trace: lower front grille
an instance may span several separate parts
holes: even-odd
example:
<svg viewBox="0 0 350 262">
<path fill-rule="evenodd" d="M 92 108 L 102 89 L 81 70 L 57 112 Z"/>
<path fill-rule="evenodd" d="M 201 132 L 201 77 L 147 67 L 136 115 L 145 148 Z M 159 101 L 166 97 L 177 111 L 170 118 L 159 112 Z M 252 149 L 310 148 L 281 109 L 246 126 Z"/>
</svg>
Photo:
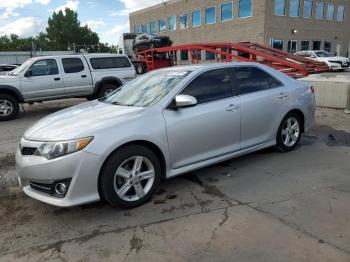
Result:
<svg viewBox="0 0 350 262">
<path fill-rule="evenodd" d="M 37 149 L 38 148 L 30 147 L 23 147 L 21 151 L 21 154 L 25 156 L 29 156 L 34 155 Z"/>
</svg>

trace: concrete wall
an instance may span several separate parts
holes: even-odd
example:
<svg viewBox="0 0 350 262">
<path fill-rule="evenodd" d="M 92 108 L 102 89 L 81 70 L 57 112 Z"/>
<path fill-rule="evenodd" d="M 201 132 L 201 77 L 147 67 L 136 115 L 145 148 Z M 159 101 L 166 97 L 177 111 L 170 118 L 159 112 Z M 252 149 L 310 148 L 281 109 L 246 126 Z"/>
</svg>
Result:
<svg viewBox="0 0 350 262">
<path fill-rule="evenodd" d="M 300 79 L 307 81 L 312 84 L 315 88 L 315 93 L 317 106 L 324 107 L 343 109 L 350 108 L 350 76 L 341 75 L 333 76 L 315 75 L 311 75 L 306 78 Z"/>
<path fill-rule="evenodd" d="M 34 53 L 30 52 L 0 52 L 0 64 L 21 64 L 25 62 L 27 60 L 32 57 L 41 56 L 60 55 L 70 54 L 74 54 L 74 52 L 72 51 L 42 51 Z"/>
</svg>

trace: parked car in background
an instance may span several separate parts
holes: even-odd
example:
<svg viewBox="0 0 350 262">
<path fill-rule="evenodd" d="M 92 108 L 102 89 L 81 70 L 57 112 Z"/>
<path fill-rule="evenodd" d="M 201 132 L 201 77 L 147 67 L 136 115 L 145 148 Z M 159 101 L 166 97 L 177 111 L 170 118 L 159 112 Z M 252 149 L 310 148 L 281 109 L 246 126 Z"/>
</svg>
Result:
<svg viewBox="0 0 350 262">
<path fill-rule="evenodd" d="M 314 60 L 322 62 L 324 62 L 328 65 L 331 70 L 338 71 L 344 70 L 350 67 L 350 62 L 349 58 L 338 56 L 334 56 L 332 55 L 328 52 L 321 50 L 314 51 L 308 50 L 310 51 L 301 51 L 294 54 L 296 55 Z"/>
<path fill-rule="evenodd" d="M 10 72 L 18 67 L 17 65 L 1 64 L 0 65 L 0 75 L 4 75 Z"/>
<path fill-rule="evenodd" d="M 291 78 L 264 65 L 253 63 L 222 63 L 218 64 L 195 65 L 167 68 L 150 72 L 137 78 L 106 97 L 57 112 L 41 120 L 25 132 L 16 154 L 16 163 L 21 187 L 26 194 L 41 201 L 54 205 L 64 207 L 78 205 L 103 199 L 112 205 L 127 208 L 133 208 L 148 201 L 159 185 L 162 178 L 169 178 L 242 155 L 273 146 L 284 152 L 293 150 L 298 146 L 302 133 L 307 131 L 314 124 L 316 107 L 313 89 L 308 83 Z"/>
<path fill-rule="evenodd" d="M 152 48 L 157 48 L 170 46 L 172 45 L 172 41 L 170 40 L 169 36 L 162 36 L 146 34 L 140 34 L 142 35 L 137 35 L 134 41 L 133 48 L 134 52 L 143 51 Z"/>
<path fill-rule="evenodd" d="M 58 56 L 38 57 L 29 59 L 22 65 L 6 75 L 0 76 L 0 121 L 9 120 L 15 118 L 19 111 L 19 103 L 35 102 L 72 97 L 86 97 L 90 99 L 100 98 L 115 90 L 137 76 L 135 70 L 128 57 L 124 55 L 102 54 L 86 54 L 84 55 L 70 55 Z"/>
</svg>

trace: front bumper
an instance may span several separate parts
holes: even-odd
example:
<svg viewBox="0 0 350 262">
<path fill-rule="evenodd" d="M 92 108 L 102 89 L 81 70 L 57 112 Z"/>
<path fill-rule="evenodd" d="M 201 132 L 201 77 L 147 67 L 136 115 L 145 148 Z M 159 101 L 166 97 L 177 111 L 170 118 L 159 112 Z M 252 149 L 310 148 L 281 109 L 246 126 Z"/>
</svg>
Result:
<svg viewBox="0 0 350 262">
<path fill-rule="evenodd" d="M 40 201 L 53 205 L 63 207 L 68 207 L 97 201 L 100 199 L 98 191 L 98 176 L 104 160 L 103 157 L 83 151 L 81 151 L 52 160 L 48 160 L 44 157 L 31 155 L 22 155 L 21 151 L 19 148 L 16 153 L 16 167 L 20 186 L 25 194 Z M 35 189 L 30 183 L 50 184 L 56 181 L 70 179 L 70 184 L 67 192 L 64 198 L 59 198 L 48 193 Z M 20 145 L 31 148 L 39 147 L 42 143 L 22 139 Z"/>
</svg>

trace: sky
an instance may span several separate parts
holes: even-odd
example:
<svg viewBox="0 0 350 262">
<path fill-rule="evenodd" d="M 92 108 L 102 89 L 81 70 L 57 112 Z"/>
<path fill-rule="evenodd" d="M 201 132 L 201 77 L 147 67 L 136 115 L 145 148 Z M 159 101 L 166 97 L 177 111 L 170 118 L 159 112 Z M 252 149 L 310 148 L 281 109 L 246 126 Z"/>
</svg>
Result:
<svg viewBox="0 0 350 262">
<path fill-rule="evenodd" d="M 18 34 L 21 37 L 35 36 L 38 32 L 44 31 L 47 25 L 47 21 L 54 11 L 64 10 L 66 6 L 78 12 L 78 17 L 82 25 L 86 24 L 94 31 L 98 33 L 102 42 L 106 42 L 110 44 L 117 44 L 121 33 L 130 31 L 128 13 L 162 2 L 162 0 L 74 0 L 0 0 L 0 35 Z"/>
</svg>

